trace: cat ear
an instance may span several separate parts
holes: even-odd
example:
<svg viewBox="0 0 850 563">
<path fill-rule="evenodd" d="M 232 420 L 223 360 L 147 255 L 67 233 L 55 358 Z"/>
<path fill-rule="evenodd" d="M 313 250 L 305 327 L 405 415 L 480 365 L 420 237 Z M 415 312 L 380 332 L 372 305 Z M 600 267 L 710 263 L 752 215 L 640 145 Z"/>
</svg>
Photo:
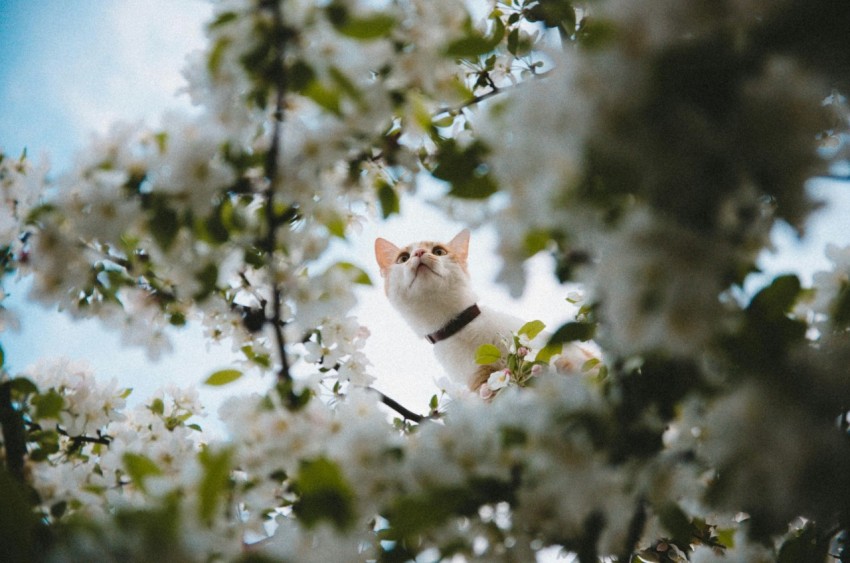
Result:
<svg viewBox="0 0 850 563">
<path fill-rule="evenodd" d="M 377 262 L 383 275 L 395 261 L 399 253 L 400 249 L 390 242 L 382 238 L 377 238 L 375 242 L 375 253 Z"/>
<path fill-rule="evenodd" d="M 448 245 L 454 254 L 462 263 L 466 263 L 468 255 L 468 249 L 470 237 L 470 232 L 468 229 L 464 229 L 454 237 L 448 244 Z"/>
</svg>

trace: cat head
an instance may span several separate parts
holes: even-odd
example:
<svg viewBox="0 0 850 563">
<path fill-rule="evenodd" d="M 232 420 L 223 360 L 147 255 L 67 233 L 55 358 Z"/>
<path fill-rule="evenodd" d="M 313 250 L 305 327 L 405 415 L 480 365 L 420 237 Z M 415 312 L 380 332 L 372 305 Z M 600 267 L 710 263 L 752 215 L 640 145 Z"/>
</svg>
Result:
<svg viewBox="0 0 850 563">
<path fill-rule="evenodd" d="M 403 313 L 419 315 L 427 313 L 427 309 L 454 309 L 460 306 L 468 306 L 475 301 L 470 287 L 467 263 L 470 232 L 466 228 L 447 243 L 422 241 L 399 247 L 380 237 L 375 242 L 376 259 L 385 282 L 385 291 L 392 304 Z"/>
</svg>

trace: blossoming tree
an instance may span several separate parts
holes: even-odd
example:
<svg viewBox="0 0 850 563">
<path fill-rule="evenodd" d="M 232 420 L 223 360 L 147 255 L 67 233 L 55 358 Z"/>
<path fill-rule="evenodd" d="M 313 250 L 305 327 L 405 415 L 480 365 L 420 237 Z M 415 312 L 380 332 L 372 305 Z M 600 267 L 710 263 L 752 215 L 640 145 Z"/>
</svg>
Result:
<svg viewBox="0 0 850 563">
<path fill-rule="evenodd" d="M 843 557 L 850 520 L 850 446 L 847 435 L 850 388 L 850 248 L 829 247 L 834 270 L 815 275 L 813 288 L 786 274 L 749 293 L 742 290 L 777 221 L 802 231 L 815 206 L 805 182 L 847 161 L 845 93 L 850 85 L 850 4 L 843 0 L 716 1 L 412 0 L 219 0 L 208 28 L 209 46 L 187 69 L 189 89 L 201 111 L 193 117 L 170 116 L 162 128 L 121 125 L 82 152 L 73 171 L 59 178 L 13 154 L 0 155 L 2 261 L 5 272 L 31 278 L 32 300 L 120 328 L 130 340 L 164 346 L 168 325 L 203 324 L 209 339 L 235 342 L 234 367 L 209 376 L 211 384 L 225 384 L 249 371 L 274 372 L 277 382 L 265 395 L 233 398 L 221 409 L 228 436 L 211 438 L 199 425 L 195 390 L 170 388 L 128 410 L 126 390 L 100 382 L 82 366 L 56 359 L 0 379 L 3 468 L 0 472 L 0 558 L 5 560 L 283 560 L 287 561 L 530 560 L 561 551 L 581 561 L 819 561 Z M 328 248 L 362 217 L 380 220 L 398 212 L 400 197 L 428 175 L 444 183 L 447 197 L 477 206 L 497 227 L 503 268 L 500 280 L 517 293 L 523 290 L 522 261 L 541 251 L 555 256 L 558 279 L 582 282 L 589 296 L 575 321 L 555 329 L 544 351 L 527 349 L 541 325 L 532 321 L 515 336 L 503 371 L 492 375 L 487 400 L 461 394 L 418 415 L 373 389 L 362 345 L 368 334 L 351 315 L 355 285 L 371 283 L 367 274 L 351 262 L 334 262 Z M 604 359 L 576 363 L 573 375 L 544 375 L 540 359 L 558 354 L 565 343 L 595 339 Z"/>
</svg>

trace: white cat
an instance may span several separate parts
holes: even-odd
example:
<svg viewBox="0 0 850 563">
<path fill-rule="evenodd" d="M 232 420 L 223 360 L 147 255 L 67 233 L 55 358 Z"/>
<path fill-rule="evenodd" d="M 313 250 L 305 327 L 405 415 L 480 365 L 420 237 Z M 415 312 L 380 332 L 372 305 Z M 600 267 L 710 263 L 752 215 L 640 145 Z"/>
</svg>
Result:
<svg viewBox="0 0 850 563">
<path fill-rule="evenodd" d="M 477 304 L 478 299 L 471 286 L 467 263 L 470 232 L 464 229 L 448 243 L 421 241 L 401 247 L 379 237 L 375 243 L 376 258 L 385 282 L 385 291 L 390 301 L 417 334 L 433 343 L 436 357 L 452 380 L 476 392 L 498 366 L 475 364 L 475 352 L 482 344 L 494 344 L 505 352 L 504 341 L 525 324 L 523 320 Z"/>
</svg>

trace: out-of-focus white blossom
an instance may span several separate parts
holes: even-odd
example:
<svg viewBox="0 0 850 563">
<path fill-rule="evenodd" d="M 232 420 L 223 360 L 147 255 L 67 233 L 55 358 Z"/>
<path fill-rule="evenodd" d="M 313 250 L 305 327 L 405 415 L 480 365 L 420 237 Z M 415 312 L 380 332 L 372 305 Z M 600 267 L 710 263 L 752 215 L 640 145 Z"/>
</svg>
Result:
<svg viewBox="0 0 850 563">
<path fill-rule="evenodd" d="M 695 236 L 687 230 L 669 224 L 645 211 L 631 213 L 627 221 L 608 237 L 591 280 L 586 283 L 601 304 L 604 332 L 601 337 L 604 349 L 624 356 L 654 350 L 662 350 L 676 356 L 687 356 L 698 353 L 712 336 L 724 311 L 718 296 L 724 288 L 730 262 L 730 249 Z"/>
</svg>

